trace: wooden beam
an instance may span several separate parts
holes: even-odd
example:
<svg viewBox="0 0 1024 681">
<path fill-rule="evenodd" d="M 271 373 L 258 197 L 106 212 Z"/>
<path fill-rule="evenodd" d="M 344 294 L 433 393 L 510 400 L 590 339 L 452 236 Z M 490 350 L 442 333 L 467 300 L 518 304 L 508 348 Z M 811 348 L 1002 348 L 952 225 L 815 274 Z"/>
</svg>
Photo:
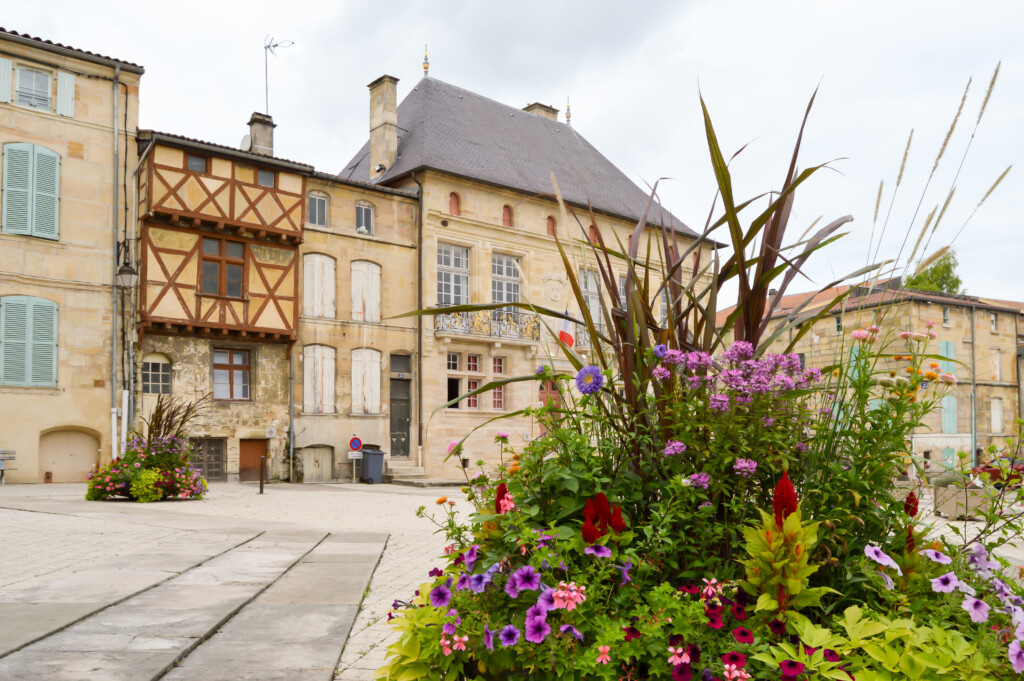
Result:
<svg viewBox="0 0 1024 681">
<path fill-rule="evenodd" d="M 227 336 L 229 332 L 230 331 L 226 328 L 222 328 L 221 330 L 220 328 L 220 334 L 223 336 Z"/>
<path fill-rule="evenodd" d="M 192 223 L 192 227 L 197 228 L 201 227 L 202 221 L 200 218 L 193 218 L 191 222 Z"/>
</svg>

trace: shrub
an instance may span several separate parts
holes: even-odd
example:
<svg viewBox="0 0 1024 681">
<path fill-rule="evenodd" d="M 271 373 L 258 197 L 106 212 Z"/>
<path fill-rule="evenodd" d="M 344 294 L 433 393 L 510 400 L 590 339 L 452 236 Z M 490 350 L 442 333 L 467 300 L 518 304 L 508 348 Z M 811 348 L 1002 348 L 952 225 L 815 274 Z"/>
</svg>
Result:
<svg viewBox="0 0 1024 681">
<path fill-rule="evenodd" d="M 151 469 L 145 469 L 133 476 L 130 489 L 132 497 L 138 502 L 145 503 L 160 500 L 163 495 L 163 491 L 155 484 L 160 480 L 161 475 L 158 471 Z"/>
</svg>

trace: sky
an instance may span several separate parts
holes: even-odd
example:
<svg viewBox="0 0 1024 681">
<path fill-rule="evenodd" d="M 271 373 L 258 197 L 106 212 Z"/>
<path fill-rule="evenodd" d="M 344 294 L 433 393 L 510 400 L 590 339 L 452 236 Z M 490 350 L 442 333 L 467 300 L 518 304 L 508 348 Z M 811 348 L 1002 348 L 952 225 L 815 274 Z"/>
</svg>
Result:
<svg viewBox="0 0 1024 681">
<path fill-rule="evenodd" d="M 926 251 L 954 244 L 967 294 L 1024 301 L 1024 131 L 1024 3 L 1014 0 L 969 3 L 934 0 L 787 1 L 734 0 L 623 2 L 587 1 L 495 3 L 469 0 L 289 2 L 93 2 L 6 3 L 0 20 L 4 27 L 143 65 L 139 126 L 238 146 L 252 111 L 265 111 L 264 41 L 269 37 L 295 43 L 269 57 L 269 111 L 275 122 L 275 155 L 338 173 L 368 137 L 368 83 L 385 73 L 399 78 L 400 101 L 422 76 L 423 45 L 429 45 L 430 76 L 519 108 L 537 100 L 563 110 L 570 99 L 573 127 L 642 188 L 663 177 L 657 191 L 664 205 L 698 232 L 704 227 L 716 190 L 699 98 L 703 96 L 725 155 L 748 145 L 730 166 L 737 198 L 751 198 L 782 185 L 806 104 L 818 88 L 800 151 L 800 168 L 829 163 L 797 191 L 788 241 L 794 241 L 820 216 L 819 226 L 847 214 L 846 236 L 814 256 L 788 292 L 817 289 L 873 261 L 902 256 L 895 270 L 900 274 L 928 214 L 955 187 L 955 194 Z M 933 176 L 932 169 L 970 78 L 963 114 Z M 994 68 L 1002 67 L 980 123 L 975 126 Z M 971 217 L 992 184 L 1011 163 L 1017 165 Z M 896 183 L 910 130 L 914 135 L 898 189 Z M 874 214 L 881 181 L 885 183 L 877 222 Z"/>
</svg>

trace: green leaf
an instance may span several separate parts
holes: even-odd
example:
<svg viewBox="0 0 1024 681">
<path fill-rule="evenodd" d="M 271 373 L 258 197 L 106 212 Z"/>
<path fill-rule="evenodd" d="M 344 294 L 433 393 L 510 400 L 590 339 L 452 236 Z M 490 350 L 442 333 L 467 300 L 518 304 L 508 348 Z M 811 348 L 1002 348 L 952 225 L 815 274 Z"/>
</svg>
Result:
<svg viewBox="0 0 1024 681">
<path fill-rule="evenodd" d="M 755 612 L 764 610 L 773 611 L 779 609 L 779 605 L 776 599 L 773 598 L 766 593 L 762 593 L 759 597 L 755 608 Z"/>
</svg>

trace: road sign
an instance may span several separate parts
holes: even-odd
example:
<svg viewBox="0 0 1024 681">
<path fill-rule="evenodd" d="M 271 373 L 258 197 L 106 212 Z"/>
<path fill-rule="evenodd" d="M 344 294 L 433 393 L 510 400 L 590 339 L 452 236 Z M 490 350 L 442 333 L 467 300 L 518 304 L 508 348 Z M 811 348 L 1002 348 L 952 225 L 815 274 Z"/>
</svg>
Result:
<svg viewBox="0 0 1024 681">
<path fill-rule="evenodd" d="M 352 437 L 349 443 L 349 449 L 354 452 L 360 451 L 363 445 L 361 439 L 357 437 Z"/>
</svg>

